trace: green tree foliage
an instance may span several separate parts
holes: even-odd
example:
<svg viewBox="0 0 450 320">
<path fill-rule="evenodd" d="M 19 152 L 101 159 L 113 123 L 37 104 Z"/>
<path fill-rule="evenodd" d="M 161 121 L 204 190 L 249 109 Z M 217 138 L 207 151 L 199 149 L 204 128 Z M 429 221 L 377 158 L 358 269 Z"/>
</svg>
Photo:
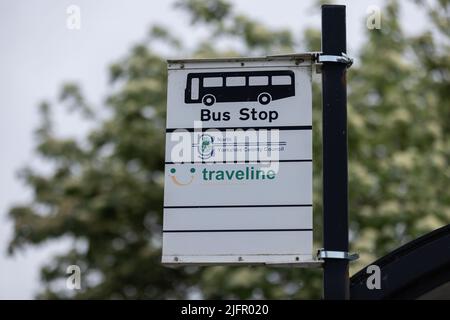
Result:
<svg viewBox="0 0 450 320">
<path fill-rule="evenodd" d="M 14 222 L 14 236 L 8 248 L 11 254 L 30 245 L 39 245 L 48 240 L 71 239 L 72 247 L 67 253 L 55 257 L 40 271 L 45 288 L 39 298 L 171 298 L 194 297 L 217 298 L 319 298 L 321 294 L 321 271 L 290 268 L 244 267 L 199 267 L 167 268 L 160 265 L 161 244 L 166 94 L 166 60 L 155 48 L 155 42 L 161 41 L 175 52 L 186 50 L 183 42 L 162 26 L 154 26 L 142 44 L 134 46 L 128 55 L 110 67 L 111 92 L 106 101 L 106 112 L 95 113 L 85 100 L 78 85 L 68 84 L 63 87 L 58 103 L 80 113 L 93 124 L 93 129 L 82 139 L 62 139 L 54 131 L 51 114 L 52 103 L 41 103 L 42 124 L 36 131 L 37 145 L 36 152 L 53 166 L 50 173 L 42 174 L 30 168 L 21 170 L 21 176 L 34 193 L 33 202 L 11 208 L 9 215 Z M 366 39 L 355 65 L 349 73 L 349 162 L 351 237 L 353 249 L 361 253 L 363 258 L 355 268 L 426 232 L 448 223 L 450 219 L 450 194 L 447 189 L 450 179 L 449 37 L 449 0 L 440 0 L 435 2 L 416 1 L 419 8 L 428 12 L 431 29 L 417 36 L 404 35 L 398 19 L 400 9 L 397 2 L 391 0 L 382 12 L 382 30 L 367 30 Z M 288 29 L 273 30 L 261 23 L 238 13 L 224 0 L 185 0 L 176 5 L 191 15 L 192 27 L 207 28 L 211 35 L 187 54 L 192 57 L 208 57 L 265 54 L 320 50 L 320 33 L 316 30 L 306 30 L 300 43 Z M 314 183 L 316 247 L 321 246 L 320 82 L 314 82 Z M 82 268 L 82 291 L 69 291 L 56 283 L 66 278 L 66 267 L 74 263 Z"/>
<path fill-rule="evenodd" d="M 406 36 L 399 23 L 399 5 L 392 1 L 384 10 L 381 30 L 368 32 L 368 39 L 359 56 L 360 66 L 350 72 L 349 118 L 350 156 L 349 168 L 350 184 L 350 213 L 354 238 L 353 248 L 363 254 L 362 262 L 367 263 L 401 244 L 409 241 L 424 233 L 450 222 L 450 196 L 448 189 L 450 178 L 450 103 L 450 55 L 450 1 L 438 1 L 431 5 L 418 1 L 422 8 L 428 12 L 433 28 L 417 36 Z"/>
</svg>

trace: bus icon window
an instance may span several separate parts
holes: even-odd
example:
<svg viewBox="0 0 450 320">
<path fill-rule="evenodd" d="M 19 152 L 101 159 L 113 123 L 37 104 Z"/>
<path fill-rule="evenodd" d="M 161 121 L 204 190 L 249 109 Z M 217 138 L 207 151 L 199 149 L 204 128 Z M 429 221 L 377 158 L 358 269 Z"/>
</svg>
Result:
<svg viewBox="0 0 450 320">
<path fill-rule="evenodd" d="M 196 103 L 202 103 L 207 106 L 211 106 L 216 103 L 225 102 L 244 102 L 257 101 L 263 105 L 268 105 L 271 101 L 285 98 L 295 96 L 295 76 L 293 71 L 287 70 L 279 71 L 258 71 L 236 72 L 193 73 L 188 73 L 185 91 L 185 103 L 189 104 Z"/>
</svg>

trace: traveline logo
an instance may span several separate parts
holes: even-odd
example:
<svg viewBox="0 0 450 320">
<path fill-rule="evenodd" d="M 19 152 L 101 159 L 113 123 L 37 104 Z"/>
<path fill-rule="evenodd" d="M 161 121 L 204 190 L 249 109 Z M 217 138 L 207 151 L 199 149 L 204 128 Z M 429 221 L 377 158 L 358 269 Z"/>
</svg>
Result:
<svg viewBox="0 0 450 320">
<path fill-rule="evenodd" d="M 174 184 L 181 187 L 191 185 L 196 178 L 206 182 L 221 181 L 225 182 L 232 181 L 251 181 L 272 180 L 276 179 L 277 174 L 275 170 L 258 169 L 251 166 L 246 166 L 245 168 L 236 170 L 211 170 L 205 167 L 201 172 L 200 177 L 196 177 L 197 173 L 196 169 L 192 168 L 178 176 L 178 171 L 174 168 L 169 169 L 169 176 Z"/>
<path fill-rule="evenodd" d="M 205 181 L 221 181 L 244 180 L 248 181 L 251 180 L 272 180 L 276 178 L 276 172 L 273 170 L 266 170 L 256 169 L 252 166 L 248 166 L 244 169 L 240 170 L 209 170 L 205 167 L 202 171 L 202 179 Z"/>
</svg>

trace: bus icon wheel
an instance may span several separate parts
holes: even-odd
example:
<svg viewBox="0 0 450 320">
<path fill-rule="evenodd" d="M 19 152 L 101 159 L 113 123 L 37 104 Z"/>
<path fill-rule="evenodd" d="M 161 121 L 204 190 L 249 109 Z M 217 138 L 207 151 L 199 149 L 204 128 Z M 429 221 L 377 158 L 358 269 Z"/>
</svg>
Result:
<svg viewBox="0 0 450 320">
<path fill-rule="evenodd" d="M 268 93 L 261 93 L 258 97 L 257 99 L 260 104 L 265 105 L 269 104 L 271 102 L 272 98 L 270 94 Z"/>
<path fill-rule="evenodd" d="M 202 100 L 203 104 L 205 104 L 207 106 L 212 106 L 216 101 L 215 97 L 213 95 L 209 94 L 208 94 L 204 96 Z"/>
</svg>

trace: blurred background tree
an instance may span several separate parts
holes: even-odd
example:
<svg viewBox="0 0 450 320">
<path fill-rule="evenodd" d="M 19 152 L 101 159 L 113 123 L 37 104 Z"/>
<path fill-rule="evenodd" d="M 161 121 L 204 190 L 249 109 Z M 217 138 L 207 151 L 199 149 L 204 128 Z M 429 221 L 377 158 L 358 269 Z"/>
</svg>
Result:
<svg viewBox="0 0 450 320">
<path fill-rule="evenodd" d="M 184 0 L 175 5 L 191 16 L 192 27 L 210 30 L 210 37 L 193 49 L 187 49 L 184 43 L 163 26 L 153 26 L 144 42 L 133 47 L 128 55 L 110 67 L 111 94 L 106 99 L 106 111 L 94 112 L 76 84 L 63 85 L 58 103 L 79 112 L 93 124 L 93 129 L 82 139 L 63 139 L 55 133 L 52 118 L 52 104 L 44 101 L 40 106 L 42 121 L 36 133 L 38 155 L 45 158 L 52 168 L 49 174 L 41 174 L 30 168 L 21 170 L 21 176 L 34 193 L 33 202 L 11 208 L 9 215 L 14 222 L 15 231 L 9 247 L 11 255 L 29 245 L 38 245 L 50 240 L 72 238 L 72 247 L 67 253 L 55 257 L 40 271 L 44 288 L 38 298 L 321 298 L 321 270 L 257 267 L 198 267 L 166 268 L 161 265 L 161 245 L 166 93 L 166 59 L 156 48 L 156 41 L 162 42 L 172 52 L 186 51 L 191 58 L 274 54 L 303 51 L 320 51 L 320 31 L 311 29 L 306 30 L 300 42 L 290 30 L 274 30 L 237 12 L 224 0 Z M 353 265 L 353 271 L 413 238 L 448 223 L 450 219 L 450 194 L 448 190 L 450 179 L 450 71 L 450 0 L 429 1 L 414 1 L 419 8 L 427 12 L 430 28 L 416 37 L 405 35 L 399 22 L 400 7 L 397 1 L 389 1 L 382 12 L 382 26 L 380 30 L 367 30 L 365 42 L 349 74 L 349 160 L 351 241 L 353 250 L 361 253 L 361 260 Z M 314 175 L 315 240 L 317 249 L 321 246 L 321 118 L 320 83 L 316 79 L 314 85 Z M 78 264 L 82 271 L 82 290 L 74 292 L 64 289 L 67 265 Z"/>
</svg>

